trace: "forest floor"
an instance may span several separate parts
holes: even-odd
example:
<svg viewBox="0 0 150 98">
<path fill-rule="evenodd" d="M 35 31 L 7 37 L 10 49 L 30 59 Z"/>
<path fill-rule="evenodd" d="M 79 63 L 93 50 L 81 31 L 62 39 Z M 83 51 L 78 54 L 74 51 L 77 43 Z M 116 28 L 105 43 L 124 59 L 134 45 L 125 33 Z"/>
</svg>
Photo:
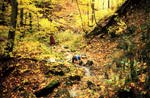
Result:
<svg viewBox="0 0 150 98">
<path fill-rule="evenodd" d="M 48 49 L 54 53 L 61 54 L 61 57 L 55 57 L 42 59 L 30 58 L 31 54 L 28 58 L 23 58 L 17 55 L 8 60 L 1 60 L 0 65 L 4 66 L 9 66 L 9 68 L 6 67 L 4 72 L 1 72 L 1 82 L 2 82 L 0 86 L 2 87 L 1 92 L 3 98 L 34 98 L 38 97 L 49 98 L 113 98 L 117 97 L 117 93 L 119 89 L 127 87 L 128 90 L 131 84 L 135 86 L 136 85 L 138 89 L 144 94 L 147 92 L 142 89 L 144 84 L 142 78 L 139 74 L 140 86 L 132 82 L 125 84 L 125 79 L 129 71 L 120 72 L 121 69 L 114 69 L 113 62 L 116 60 L 120 61 L 122 57 L 124 57 L 127 50 L 118 48 L 119 47 L 126 47 L 126 43 L 130 45 L 127 47 L 132 47 L 132 43 L 130 44 L 129 40 L 134 41 L 134 44 L 136 44 L 136 48 L 140 48 L 141 43 L 141 39 L 140 26 L 143 24 L 150 22 L 150 12 L 146 13 L 142 10 L 137 10 L 134 12 L 130 13 L 130 15 L 122 18 L 123 21 L 130 27 L 134 25 L 138 28 L 134 31 L 135 33 L 131 35 L 126 34 L 127 40 L 121 35 L 115 38 L 112 38 L 108 35 L 104 35 L 104 38 L 96 37 L 92 39 L 86 39 L 84 38 L 76 43 L 76 47 L 77 48 L 73 49 L 66 45 L 60 44 L 52 46 L 47 45 Z M 65 17 L 64 20 L 66 24 L 63 24 L 63 29 L 67 30 L 68 29 L 75 33 L 83 28 L 74 27 L 70 27 L 70 25 L 73 26 L 73 18 L 68 15 L 63 13 L 70 13 L 70 12 L 62 11 L 58 15 Z M 82 65 L 72 63 L 71 61 L 73 56 L 77 54 L 84 56 L 82 59 L 83 63 Z M 52 17 L 55 21 L 60 23 L 58 17 Z M 73 9 L 69 11 L 78 13 Z M 73 6 L 69 6 L 65 9 L 69 9 Z M 43 90 L 40 89 L 45 89 L 45 87 L 49 89 Z M 136 51 L 134 47 L 132 51 Z M 39 51 L 40 54 L 44 51 Z M 37 53 L 33 53 L 34 56 Z M 25 53 L 20 55 L 26 55 Z M 81 43 L 83 44 L 81 48 Z M 124 98 L 123 96 L 119 98 Z M 71 21 L 72 23 L 68 22 Z"/>
</svg>

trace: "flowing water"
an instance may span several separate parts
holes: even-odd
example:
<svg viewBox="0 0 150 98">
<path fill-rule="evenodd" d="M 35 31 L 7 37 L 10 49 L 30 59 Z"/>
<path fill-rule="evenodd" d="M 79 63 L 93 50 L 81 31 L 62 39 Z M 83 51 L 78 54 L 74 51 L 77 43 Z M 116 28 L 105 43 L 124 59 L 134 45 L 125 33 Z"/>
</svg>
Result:
<svg viewBox="0 0 150 98">
<path fill-rule="evenodd" d="M 69 90 L 68 90 L 70 94 L 70 96 L 74 98 L 75 97 L 77 97 L 81 95 L 78 93 L 83 91 L 79 89 L 81 88 L 77 88 L 81 86 L 74 86 Z M 86 77 L 91 77 L 91 72 L 89 68 L 88 67 L 76 65 L 76 67 L 82 68 L 83 69 L 85 74 L 84 74 L 83 78 Z M 83 82 L 82 80 L 81 82 Z M 80 84 L 79 83 L 79 85 L 80 85 Z"/>
</svg>

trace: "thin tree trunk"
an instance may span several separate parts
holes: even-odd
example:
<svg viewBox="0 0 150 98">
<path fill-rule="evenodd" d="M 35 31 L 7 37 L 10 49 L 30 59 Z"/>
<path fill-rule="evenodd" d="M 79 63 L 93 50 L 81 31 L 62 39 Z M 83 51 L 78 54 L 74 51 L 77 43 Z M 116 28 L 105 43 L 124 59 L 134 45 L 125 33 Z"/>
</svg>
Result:
<svg viewBox="0 0 150 98">
<path fill-rule="evenodd" d="M 29 13 L 30 23 L 29 24 L 30 28 L 29 29 L 30 33 L 32 33 L 32 15 L 33 14 Z"/>
<path fill-rule="evenodd" d="M 6 1 L 2 0 L 2 4 L 1 9 L 2 13 L 1 11 L 1 18 L 0 16 L 1 20 L 0 18 L 0 24 L 4 25 L 5 23 L 5 16 L 4 18 L 6 9 L 5 6 L 5 2 Z"/>
<path fill-rule="evenodd" d="M 148 58 L 147 63 L 147 72 L 148 72 L 145 83 L 146 84 L 145 87 L 146 89 L 150 90 L 150 60 L 149 62 L 150 58 Z M 150 56 L 150 53 L 148 53 L 149 54 Z"/>
<path fill-rule="evenodd" d="M 105 0 L 102 1 L 103 5 L 103 11 L 105 8 Z"/>
<path fill-rule="evenodd" d="M 23 22 L 24 10 L 25 9 L 21 8 L 20 13 L 20 26 L 22 27 L 23 26 Z"/>
<path fill-rule="evenodd" d="M 26 12 L 25 14 L 24 25 L 28 24 L 27 23 L 27 16 L 28 16 Z"/>
<path fill-rule="evenodd" d="M 8 39 L 7 46 L 5 50 L 5 56 L 10 56 L 10 52 L 14 51 L 13 50 L 14 45 L 15 33 L 16 26 L 17 20 L 18 8 L 18 4 L 17 0 L 11 0 L 11 23 L 10 27 L 11 25 L 8 35 Z"/>
<path fill-rule="evenodd" d="M 25 33 L 23 26 L 24 28 L 23 18 L 24 20 L 24 9 L 22 7 L 20 10 L 20 21 L 21 33 L 22 34 L 21 37 L 24 37 L 24 33 Z"/>
<path fill-rule="evenodd" d="M 108 0 L 108 8 L 110 8 L 110 0 Z"/>
<path fill-rule="evenodd" d="M 92 0 L 91 6 L 92 12 L 92 26 L 94 23 L 94 10 L 95 4 L 95 0 Z"/>
<path fill-rule="evenodd" d="M 40 29 L 39 18 L 38 13 L 37 15 L 37 28 L 38 26 L 37 30 L 39 31 Z"/>
<path fill-rule="evenodd" d="M 88 0 L 87 1 L 87 14 L 88 22 L 88 26 L 90 26 L 90 22 L 89 13 L 89 4 Z"/>
<path fill-rule="evenodd" d="M 75 0 L 77 5 L 80 16 L 81 22 L 81 26 L 83 31 L 85 32 L 84 25 L 83 24 L 83 20 L 81 12 L 79 5 L 78 0 Z"/>
</svg>

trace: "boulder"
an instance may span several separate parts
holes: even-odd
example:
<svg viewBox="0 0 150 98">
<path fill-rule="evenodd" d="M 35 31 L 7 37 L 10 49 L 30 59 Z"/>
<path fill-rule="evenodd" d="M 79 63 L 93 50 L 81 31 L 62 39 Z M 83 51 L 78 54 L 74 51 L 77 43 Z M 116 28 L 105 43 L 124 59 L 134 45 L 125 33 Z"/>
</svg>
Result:
<svg viewBox="0 0 150 98">
<path fill-rule="evenodd" d="M 96 90 L 97 88 L 95 84 L 90 81 L 87 81 L 87 84 L 88 88 L 92 90 Z"/>
<path fill-rule="evenodd" d="M 42 97 L 46 96 L 51 93 L 52 93 L 54 89 L 58 87 L 60 84 L 58 80 L 55 80 L 51 81 L 48 85 L 43 88 L 39 90 L 34 93 L 36 96 L 37 97 Z"/>
<path fill-rule="evenodd" d="M 81 81 L 81 76 L 77 75 L 73 75 L 75 76 L 70 76 L 69 79 L 73 81 Z"/>
<path fill-rule="evenodd" d="M 48 70 L 45 74 L 46 75 L 50 75 L 50 74 L 62 76 L 66 74 L 64 73 L 68 73 L 70 70 L 70 69 L 62 64 L 61 64 L 54 66 Z"/>
<path fill-rule="evenodd" d="M 81 76 L 77 75 L 73 75 L 75 76 L 70 76 L 64 81 L 66 81 L 65 84 L 67 86 L 72 86 L 74 84 L 78 84 L 79 82 L 80 80 L 81 82 Z"/>
<path fill-rule="evenodd" d="M 93 61 L 89 60 L 88 59 L 85 65 L 86 66 L 90 67 L 94 64 Z"/>
</svg>

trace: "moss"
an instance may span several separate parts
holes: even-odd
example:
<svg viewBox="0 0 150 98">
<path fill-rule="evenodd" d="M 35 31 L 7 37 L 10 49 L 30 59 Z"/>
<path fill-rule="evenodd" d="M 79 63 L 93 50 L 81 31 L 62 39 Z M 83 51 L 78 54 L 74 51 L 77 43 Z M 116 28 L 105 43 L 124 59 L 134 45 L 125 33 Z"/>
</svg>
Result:
<svg viewBox="0 0 150 98">
<path fill-rule="evenodd" d="M 60 84 L 58 80 L 54 80 L 50 82 L 47 86 L 36 92 L 35 93 L 36 96 L 39 97 L 46 96 L 52 92 L 54 92 L 52 91 L 60 85 Z"/>
</svg>

